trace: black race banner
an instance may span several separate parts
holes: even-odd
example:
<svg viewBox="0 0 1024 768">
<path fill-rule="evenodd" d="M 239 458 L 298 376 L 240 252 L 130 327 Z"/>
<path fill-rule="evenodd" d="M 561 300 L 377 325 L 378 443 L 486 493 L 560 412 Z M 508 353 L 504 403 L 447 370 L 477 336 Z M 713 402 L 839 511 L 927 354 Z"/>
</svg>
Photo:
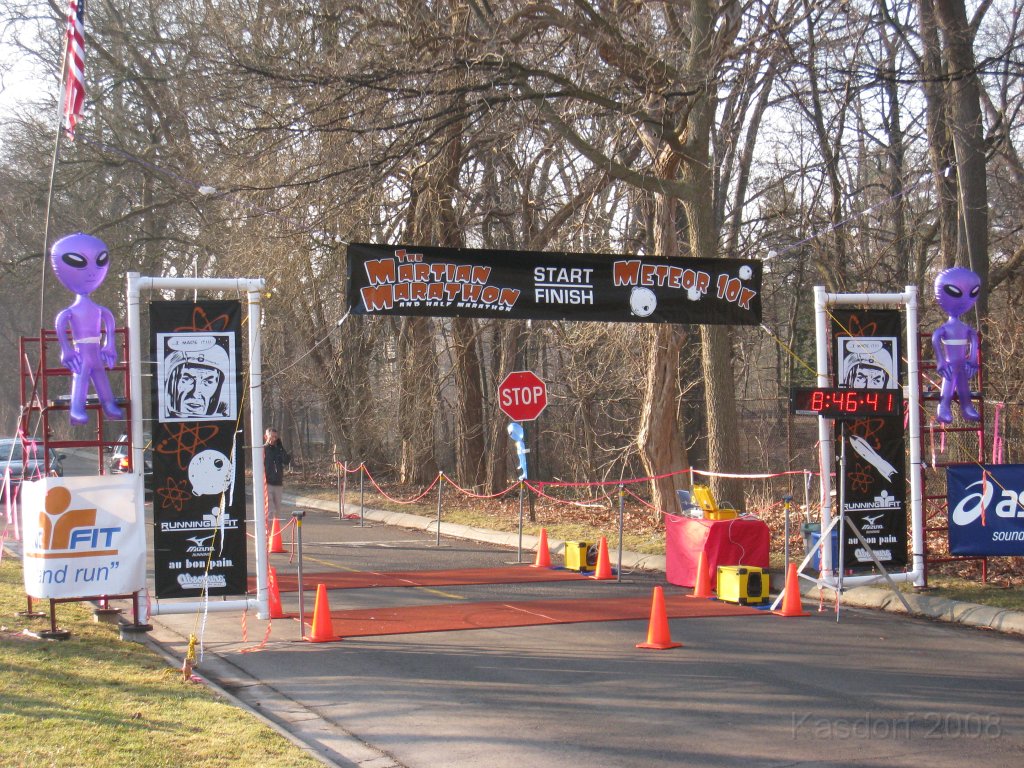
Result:
<svg viewBox="0 0 1024 768">
<path fill-rule="evenodd" d="M 241 303 L 236 301 L 154 302 L 150 305 L 152 355 L 156 365 L 152 389 L 153 435 L 153 485 L 155 582 L 157 598 L 198 597 L 205 588 L 210 596 L 243 594 L 247 591 L 245 473 L 241 411 L 242 376 Z"/>
<path fill-rule="evenodd" d="M 624 322 L 758 325 L 761 321 L 762 262 L 753 260 L 678 258 L 673 259 L 573 253 L 464 249 L 390 245 L 350 244 L 347 249 L 349 310 L 356 314 Z"/>
<path fill-rule="evenodd" d="M 857 527 L 875 555 L 884 566 L 904 567 L 907 563 L 906 462 L 903 418 L 878 416 L 837 422 L 837 456 L 845 444 L 845 470 L 841 478 L 844 512 Z M 837 310 L 832 313 L 833 367 L 839 388 L 876 389 L 899 389 L 902 378 L 900 343 L 901 315 L 898 310 Z M 844 567 L 848 569 L 871 568 L 874 564 L 871 557 L 851 529 L 844 530 Z"/>
</svg>

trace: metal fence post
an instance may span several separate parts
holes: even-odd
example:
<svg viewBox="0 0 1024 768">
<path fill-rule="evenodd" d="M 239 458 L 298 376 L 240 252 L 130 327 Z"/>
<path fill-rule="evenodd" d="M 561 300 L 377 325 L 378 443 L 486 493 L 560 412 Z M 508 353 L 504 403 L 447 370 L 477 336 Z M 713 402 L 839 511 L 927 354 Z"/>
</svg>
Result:
<svg viewBox="0 0 1024 768">
<path fill-rule="evenodd" d="M 624 486 L 621 482 L 619 485 L 619 507 L 618 530 L 618 552 L 617 573 L 616 578 L 617 582 L 621 582 L 623 551 L 624 506 Z"/>
<path fill-rule="evenodd" d="M 524 499 L 524 490 L 525 482 L 521 479 L 519 483 L 519 489 L 518 510 L 519 514 L 518 527 L 518 538 L 517 563 L 522 563 L 523 533 Z"/>
<path fill-rule="evenodd" d="M 442 493 L 444 477 L 443 470 L 439 471 L 438 480 L 437 503 L 437 521 L 436 542 L 436 546 L 440 547 L 440 538 L 442 509 Z"/>
<path fill-rule="evenodd" d="M 365 513 L 364 496 L 364 479 L 365 465 L 362 461 L 359 468 L 360 472 L 359 479 L 360 509 L 360 527 L 364 526 Z"/>
<path fill-rule="evenodd" d="M 305 512 L 301 510 L 294 510 L 292 516 L 296 525 L 297 572 L 297 578 L 299 609 L 299 617 L 300 639 L 304 638 L 304 606 L 303 583 L 303 558 L 302 535 L 302 522 Z"/>
<path fill-rule="evenodd" d="M 348 472 L 347 467 L 347 460 L 342 462 L 340 486 L 339 520 L 343 520 L 345 516 L 345 511 L 347 498 L 347 476 Z"/>
</svg>

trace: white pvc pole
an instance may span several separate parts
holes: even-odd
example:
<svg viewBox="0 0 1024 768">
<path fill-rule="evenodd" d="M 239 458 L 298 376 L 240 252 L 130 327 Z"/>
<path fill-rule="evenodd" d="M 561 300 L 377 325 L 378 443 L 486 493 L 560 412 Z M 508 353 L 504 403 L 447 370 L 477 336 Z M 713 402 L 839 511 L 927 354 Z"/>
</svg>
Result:
<svg viewBox="0 0 1024 768">
<path fill-rule="evenodd" d="M 137 483 L 136 492 L 138 520 L 144 519 L 144 460 L 142 392 L 141 328 L 139 304 L 140 293 L 138 287 L 139 273 L 129 271 L 127 278 L 128 327 L 129 341 L 129 396 L 131 404 L 131 418 L 129 426 L 132 449 L 132 467 Z"/>
<path fill-rule="evenodd" d="M 248 290 L 248 330 L 250 381 L 250 410 L 251 452 L 255 525 L 255 548 L 257 560 L 257 592 L 258 618 L 265 619 L 270 617 L 268 602 L 269 596 L 268 588 L 269 574 L 265 500 L 263 490 L 265 478 L 263 428 L 261 335 L 262 318 L 261 303 L 262 279 L 258 288 Z"/>
<path fill-rule="evenodd" d="M 920 368 L 918 334 L 918 296 L 916 286 L 907 286 L 906 325 L 908 366 L 906 391 L 909 411 L 908 427 L 909 431 L 910 481 L 912 524 L 912 569 L 914 584 L 921 587 L 925 585 L 922 458 L 920 404 Z"/>
<path fill-rule="evenodd" d="M 185 602 L 179 601 L 163 603 L 155 600 L 150 611 L 151 616 L 187 613 L 206 612 L 222 612 L 245 611 L 251 609 L 258 609 L 257 601 L 252 599 L 221 600 L 211 599 L 205 602 L 201 601 L 191 601 Z"/>
<path fill-rule="evenodd" d="M 832 438 L 832 420 L 818 417 L 819 466 L 820 470 L 819 497 L 821 519 L 819 535 L 819 542 L 824 540 L 824 531 L 830 528 L 832 514 L 831 510 L 832 472 L 834 465 L 834 458 Z M 818 387 L 829 387 L 831 383 L 828 374 L 829 347 L 828 340 L 828 296 L 823 286 L 815 286 L 814 291 L 816 346 L 817 383 Z M 820 549 L 820 571 L 830 572 L 832 568 L 832 552 L 829 539 Z"/>
</svg>

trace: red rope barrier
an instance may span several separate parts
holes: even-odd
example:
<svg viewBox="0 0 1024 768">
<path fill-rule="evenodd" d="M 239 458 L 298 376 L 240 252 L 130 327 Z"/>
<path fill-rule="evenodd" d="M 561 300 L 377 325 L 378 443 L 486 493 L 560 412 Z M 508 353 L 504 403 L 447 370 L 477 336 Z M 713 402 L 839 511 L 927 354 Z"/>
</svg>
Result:
<svg viewBox="0 0 1024 768">
<path fill-rule="evenodd" d="M 624 488 L 623 491 L 628 495 L 636 500 L 642 506 L 657 513 L 660 518 L 663 518 L 666 512 L 643 499 L 628 489 Z"/>
<path fill-rule="evenodd" d="M 479 499 L 492 499 L 499 498 L 518 488 L 518 481 L 507 488 L 494 494 L 477 494 L 467 489 L 461 487 L 450 478 L 446 476 L 445 478 L 452 487 L 466 495 L 472 498 Z"/>
<path fill-rule="evenodd" d="M 798 475 L 802 476 L 820 474 L 809 470 L 787 470 L 782 472 L 745 474 L 717 472 L 689 468 L 659 475 L 603 481 L 575 482 L 554 480 L 526 482 L 526 486 L 540 497 L 559 504 L 568 504 L 583 507 L 596 506 L 600 503 L 612 503 L 613 499 L 606 492 L 587 500 L 579 501 L 560 499 L 547 493 L 546 488 L 601 488 L 622 486 L 623 490 L 645 507 L 664 516 L 665 511 L 657 508 L 627 489 L 626 486 L 666 479 L 682 474 L 732 479 L 763 480 Z M 444 479 L 456 490 L 471 498 L 485 500 L 502 498 L 517 489 L 518 481 L 502 491 L 491 494 L 478 494 L 460 486 L 442 472 L 420 494 L 408 499 L 400 499 L 389 494 L 378 483 L 364 462 L 350 470 L 346 464 L 335 460 L 336 466 L 348 474 L 363 470 L 375 490 L 385 498 L 396 504 L 414 504 L 428 495 L 438 482 Z"/>
<path fill-rule="evenodd" d="M 367 468 L 366 475 L 372 485 L 380 494 L 393 503 L 404 504 L 412 504 L 424 498 L 444 476 L 444 473 L 439 473 L 432 483 L 420 494 L 408 500 L 403 500 L 390 496 L 378 483 Z"/>
<path fill-rule="evenodd" d="M 568 504 L 583 507 L 603 507 L 607 504 L 611 504 L 614 500 L 607 494 L 602 494 L 591 499 L 582 501 L 561 499 L 550 495 L 544 492 L 543 487 L 544 483 L 533 484 L 526 482 L 526 486 L 540 497 L 562 504 Z"/>
</svg>

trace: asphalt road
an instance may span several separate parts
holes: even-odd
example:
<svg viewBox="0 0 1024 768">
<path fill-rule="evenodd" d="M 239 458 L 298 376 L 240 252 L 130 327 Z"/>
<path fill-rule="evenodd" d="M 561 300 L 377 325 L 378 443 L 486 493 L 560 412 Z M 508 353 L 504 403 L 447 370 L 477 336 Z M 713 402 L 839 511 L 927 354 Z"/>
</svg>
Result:
<svg viewBox="0 0 1024 768">
<path fill-rule="evenodd" d="M 635 644 L 646 639 L 647 621 L 622 621 L 353 638 L 318 645 L 300 641 L 297 621 L 265 622 L 235 614 L 157 615 L 152 638 L 174 658 L 183 659 L 189 633 L 201 626 L 203 660 L 197 670 L 340 765 L 370 768 L 547 768 L 554 766 L 653 768 L 667 766 L 1019 766 L 1024 758 L 1024 639 L 885 613 L 844 608 L 839 616 L 829 607 L 806 618 L 775 617 L 672 619 L 671 634 L 685 647 L 663 651 L 637 650 Z M 305 570 L 395 570 L 505 566 L 516 552 L 448 538 L 437 548 L 434 535 L 310 513 L 303 528 Z M 650 595 L 653 584 L 665 584 L 663 573 L 626 573 L 621 581 L 331 591 L 331 609 L 473 601 Z M 288 555 L 273 555 L 272 562 L 282 574 L 296 568 Z M 284 594 L 285 611 L 297 611 L 296 595 Z M 313 594 L 307 592 L 306 611 L 312 612 Z M 688 590 L 665 586 L 669 594 Z"/>
</svg>

